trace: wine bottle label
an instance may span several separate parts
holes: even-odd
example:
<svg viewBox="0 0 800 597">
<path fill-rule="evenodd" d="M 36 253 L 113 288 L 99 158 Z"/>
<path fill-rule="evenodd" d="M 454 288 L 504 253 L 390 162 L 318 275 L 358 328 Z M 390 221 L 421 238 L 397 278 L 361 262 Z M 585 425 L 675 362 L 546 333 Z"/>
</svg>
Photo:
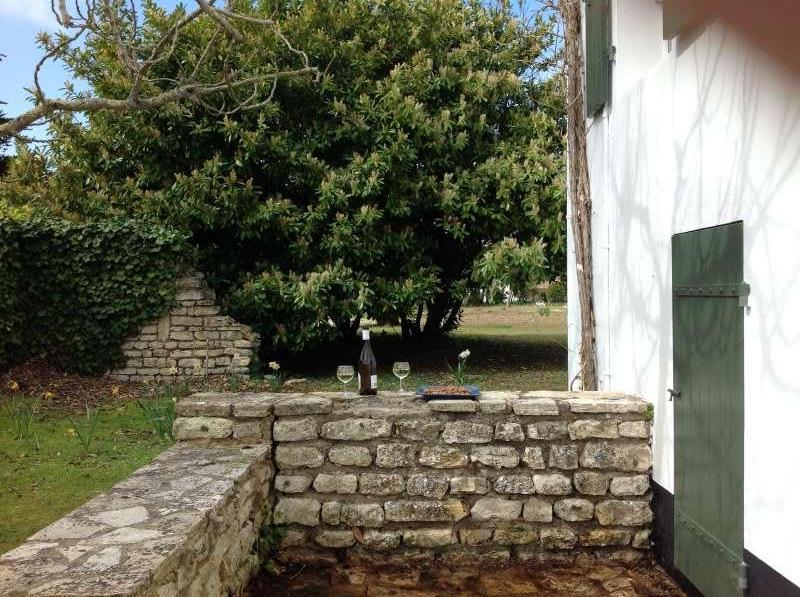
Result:
<svg viewBox="0 0 800 597">
<path fill-rule="evenodd" d="M 370 378 L 371 385 L 371 389 L 377 389 L 378 383 L 378 377 L 376 373 L 375 375 L 371 375 L 371 380 Z"/>
</svg>

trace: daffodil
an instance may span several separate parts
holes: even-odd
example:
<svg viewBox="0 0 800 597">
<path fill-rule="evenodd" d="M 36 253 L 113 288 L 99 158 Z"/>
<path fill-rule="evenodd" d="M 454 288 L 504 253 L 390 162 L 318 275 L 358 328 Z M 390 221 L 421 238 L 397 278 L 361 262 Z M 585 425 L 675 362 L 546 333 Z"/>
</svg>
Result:
<svg viewBox="0 0 800 597">
<path fill-rule="evenodd" d="M 17 381 L 12 380 L 8 382 L 7 386 L 9 390 L 14 392 L 19 391 L 20 387 Z"/>
<path fill-rule="evenodd" d="M 271 370 L 276 371 L 280 369 L 280 365 L 278 362 L 274 361 L 270 361 L 268 365 Z"/>
</svg>

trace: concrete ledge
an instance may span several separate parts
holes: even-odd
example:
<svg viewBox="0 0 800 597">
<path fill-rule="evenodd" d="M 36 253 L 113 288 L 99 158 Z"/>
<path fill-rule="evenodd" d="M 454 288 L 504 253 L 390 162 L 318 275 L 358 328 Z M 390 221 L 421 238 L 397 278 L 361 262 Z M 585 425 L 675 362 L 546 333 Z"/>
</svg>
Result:
<svg viewBox="0 0 800 597">
<path fill-rule="evenodd" d="M 160 597 L 177 595 L 214 596 L 235 592 L 247 582 L 257 562 L 251 550 L 263 520 L 262 506 L 266 501 L 271 479 L 270 449 L 268 445 L 207 447 L 185 443 L 175 446 L 110 490 L 34 535 L 24 544 L 0 557 L 0 595 L 6 596 L 79 597 L 117 596 Z"/>
</svg>

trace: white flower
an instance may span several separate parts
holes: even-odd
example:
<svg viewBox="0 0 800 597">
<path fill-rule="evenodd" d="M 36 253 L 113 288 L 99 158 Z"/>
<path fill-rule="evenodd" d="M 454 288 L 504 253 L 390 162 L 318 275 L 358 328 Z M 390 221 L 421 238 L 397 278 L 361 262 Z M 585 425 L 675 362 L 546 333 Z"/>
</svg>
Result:
<svg viewBox="0 0 800 597">
<path fill-rule="evenodd" d="M 274 361 L 270 361 L 268 364 L 269 368 L 273 370 L 274 371 L 276 371 L 280 369 L 280 365 L 278 362 Z"/>
<path fill-rule="evenodd" d="M 469 349 L 466 349 L 459 354 L 459 358 L 460 360 L 464 360 L 468 358 L 470 355 L 471 354 Z"/>
</svg>

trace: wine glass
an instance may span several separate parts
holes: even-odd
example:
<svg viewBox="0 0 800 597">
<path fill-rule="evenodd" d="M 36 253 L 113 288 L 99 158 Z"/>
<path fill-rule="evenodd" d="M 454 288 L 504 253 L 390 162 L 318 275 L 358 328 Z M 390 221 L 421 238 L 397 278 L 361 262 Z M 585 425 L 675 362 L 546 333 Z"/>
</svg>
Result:
<svg viewBox="0 0 800 597">
<path fill-rule="evenodd" d="M 344 390 L 343 395 L 348 397 L 349 393 L 347 391 L 347 384 L 355 377 L 355 372 L 353 366 L 347 365 L 341 365 L 337 367 L 337 377 L 340 382 L 344 384 Z"/>
<path fill-rule="evenodd" d="M 400 380 L 400 392 L 403 392 L 402 380 L 410 374 L 410 364 L 407 362 L 394 362 L 393 367 L 393 372 L 396 377 Z"/>
</svg>

